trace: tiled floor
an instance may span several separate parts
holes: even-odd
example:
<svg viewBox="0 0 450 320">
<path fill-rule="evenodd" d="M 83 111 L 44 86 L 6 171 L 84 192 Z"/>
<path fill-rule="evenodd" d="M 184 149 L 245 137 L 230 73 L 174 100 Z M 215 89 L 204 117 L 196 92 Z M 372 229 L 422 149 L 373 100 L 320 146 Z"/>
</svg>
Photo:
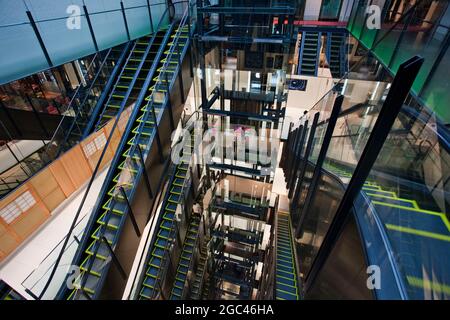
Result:
<svg viewBox="0 0 450 320">
<path fill-rule="evenodd" d="M 26 278 L 37 268 L 36 273 L 29 278 L 26 283 L 29 287 L 37 281 L 33 277 L 38 273 L 44 271 L 43 268 L 48 269 L 46 263 L 41 264 L 45 258 L 59 243 L 64 238 L 67 233 L 81 202 L 83 196 L 87 187 L 83 187 L 78 193 L 65 201 L 56 209 L 52 213 L 52 218 L 44 225 L 8 258 L 0 265 L 0 279 L 4 280 L 8 283 L 17 291 L 26 297 L 30 297 L 25 291 L 23 283 Z M 85 217 L 81 223 L 86 223 L 92 208 L 96 200 L 106 175 L 108 167 L 100 173 L 93 183 L 78 221 Z M 39 293 L 38 289 L 35 293 Z"/>
</svg>

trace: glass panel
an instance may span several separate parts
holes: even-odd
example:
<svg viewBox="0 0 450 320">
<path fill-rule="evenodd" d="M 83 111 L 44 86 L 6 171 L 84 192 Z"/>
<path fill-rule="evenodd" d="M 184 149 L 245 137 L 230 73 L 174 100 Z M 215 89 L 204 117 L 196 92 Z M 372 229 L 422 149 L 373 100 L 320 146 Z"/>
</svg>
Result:
<svg viewBox="0 0 450 320">
<path fill-rule="evenodd" d="M 378 29 L 376 28 L 371 29 L 367 27 L 367 25 L 364 26 L 364 30 L 362 33 L 361 41 L 367 48 L 371 48 L 373 44 L 378 31 Z M 385 14 L 384 5 L 385 7 L 386 1 L 387 0 L 372 0 L 370 5 L 375 5 L 379 7 L 381 11 L 382 10 L 383 14 Z"/>
<path fill-rule="evenodd" d="M 307 299 L 334 299 L 338 300 L 345 299 L 352 299 L 369 300 L 374 298 L 371 291 L 367 286 L 367 264 L 359 233 L 353 215 L 349 220 L 327 259 L 324 266 L 320 271 L 314 284 L 305 297 Z"/>
<path fill-rule="evenodd" d="M 127 0 L 124 4 L 128 25 L 129 30 L 131 39 L 135 39 L 143 36 L 151 32 L 150 22 L 149 11 L 146 0 Z"/>
<path fill-rule="evenodd" d="M 39 43 L 30 24 L 26 23 L 25 24 L 12 26 L 0 26 L 0 40 L 3 48 L 11 48 L 8 50 L 0 50 L 0 70 L 3 70 L 0 74 L 0 83 L 6 83 L 16 79 L 18 79 L 41 70 L 47 69 L 49 66 Z"/>
<path fill-rule="evenodd" d="M 340 9 L 342 4 L 342 0 L 323 0 L 320 15 L 320 19 L 323 20 L 338 20 L 339 18 Z"/>
<path fill-rule="evenodd" d="M 360 38 L 362 30 L 365 28 L 364 23 L 365 25 L 366 15 L 366 9 L 369 2 L 369 0 L 360 0 L 357 5 L 358 6 L 356 14 L 352 28 L 352 32 L 355 37 Z"/>
<path fill-rule="evenodd" d="M 448 72 L 450 69 L 450 50 L 448 47 L 447 50 L 444 54 L 439 64 L 430 79 L 427 83 L 422 95 L 423 98 L 426 104 L 433 108 L 433 110 L 441 121 L 445 124 L 450 124 L 450 110 L 449 106 L 450 96 L 450 83 L 448 80 L 449 75 Z"/>
<path fill-rule="evenodd" d="M 380 220 L 392 248 L 396 266 L 401 275 L 409 299 L 449 299 L 450 275 L 448 271 L 450 267 L 450 224 L 448 219 L 450 210 L 450 161 L 447 129 L 436 121 L 436 116 L 420 105 L 413 106 L 412 99 L 402 109 L 365 183 L 373 187 L 366 187 L 364 191 L 371 203 L 375 214 Z"/>
<path fill-rule="evenodd" d="M 417 93 L 419 93 L 425 82 L 433 64 L 440 51 L 443 42 L 449 31 L 448 27 L 441 25 L 436 25 L 444 8 L 447 4 L 442 1 L 434 1 L 428 0 L 426 1 L 421 1 L 419 6 L 415 9 L 411 19 L 409 20 L 408 25 L 404 30 L 397 50 L 391 64 L 391 70 L 396 73 L 400 64 L 415 55 L 420 55 L 425 59 L 423 64 L 413 86 L 413 90 Z"/>
</svg>

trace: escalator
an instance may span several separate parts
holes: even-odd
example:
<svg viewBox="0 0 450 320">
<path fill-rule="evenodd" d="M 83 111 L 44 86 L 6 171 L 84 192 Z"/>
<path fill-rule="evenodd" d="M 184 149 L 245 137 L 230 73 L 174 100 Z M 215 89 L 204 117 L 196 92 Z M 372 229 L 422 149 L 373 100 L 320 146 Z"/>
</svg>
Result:
<svg viewBox="0 0 450 320">
<path fill-rule="evenodd" d="M 204 241 L 202 246 L 200 250 L 200 254 L 199 261 L 195 274 L 193 283 L 190 294 L 190 299 L 194 300 L 198 300 L 201 299 L 203 285 L 205 281 L 207 266 L 207 241 Z"/>
<path fill-rule="evenodd" d="M 181 253 L 174 282 L 170 296 L 170 300 L 179 300 L 185 298 L 184 292 L 189 271 L 193 262 L 198 239 L 199 228 L 201 217 L 197 215 L 193 215 L 190 222 L 188 227 L 187 232 Z M 154 248 L 157 250 L 161 251 L 161 248 Z"/>
<path fill-rule="evenodd" d="M 447 271 L 450 265 L 450 259 L 447 254 L 450 249 L 450 223 L 444 212 L 425 209 L 419 205 L 418 201 L 412 197 L 399 196 L 396 190 L 388 186 L 372 180 L 367 180 L 364 185 L 361 192 L 378 218 L 383 223 L 393 251 L 397 258 L 398 266 L 405 282 L 408 296 L 412 299 L 424 299 L 424 289 L 429 288 L 438 296 L 449 297 L 450 278 Z M 352 175 L 348 169 L 334 164 L 327 164 L 326 169 L 342 179 L 349 179 Z M 432 259 L 424 259 L 422 250 L 426 250 L 426 256 L 440 257 L 439 266 L 434 265 Z M 413 196 L 418 193 L 409 193 Z M 432 278 L 428 277 L 432 272 Z"/>
<path fill-rule="evenodd" d="M 167 254 L 175 237 L 176 231 L 175 215 L 177 207 L 183 200 L 183 196 L 187 177 L 191 160 L 194 145 L 193 136 L 194 130 L 190 137 L 191 141 L 187 145 L 182 151 L 180 162 L 175 168 L 174 173 L 171 178 L 169 184 L 168 191 L 162 204 L 162 210 L 159 215 L 157 226 L 149 252 L 149 256 L 146 260 L 148 266 L 141 287 L 139 295 L 139 299 L 153 299 L 158 296 L 160 289 L 164 271 L 167 261 Z M 181 296 L 180 289 L 171 292 L 173 297 Z M 184 284 L 186 278 L 186 274 L 182 275 L 177 275 Z M 182 265 L 179 272 L 182 273 L 188 268 Z"/>
<path fill-rule="evenodd" d="M 346 72 L 346 63 L 345 40 L 346 38 L 344 33 L 328 33 L 328 51 L 327 49 L 328 55 L 329 67 L 333 78 L 341 78 Z"/>
<path fill-rule="evenodd" d="M 143 164 L 141 160 L 149 151 L 153 143 L 156 131 L 155 126 L 166 107 L 167 100 L 160 100 L 167 88 L 167 84 L 162 85 L 158 78 L 167 74 L 169 87 L 176 78 L 177 65 L 172 62 L 174 58 L 170 50 L 176 40 L 170 37 L 176 35 L 186 36 L 177 40 L 181 47 L 186 47 L 188 39 L 187 35 L 188 29 L 184 27 L 180 31 L 172 24 L 166 29 L 160 29 L 155 37 L 151 39 L 146 49 L 140 64 L 133 60 L 127 63 L 126 68 L 136 68 L 135 74 L 145 78 L 142 88 L 113 161 L 109 170 L 94 210 L 87 226 L 73 263 L 75 266 L 81 264 L 81 273 L 75 282 L 75 287 L 68 295 L 67 299 L 89 299 L 98 297 L 110 264 L 110 251 L 117 243 L 128 212 L 127 199 L 132 200 L 136 192 L 136 185 L 143 173 Z M 123 88 L 118 88 L 117 85 L 124 86 L 128 83 L 129 87 L 124 100 L 130 95 L 134 87 L 134 81 L 126 82 L 126 78 L 121 78 L 114 89 L 122 89 L 113 92 L 112 97 L 118 92 L 123 93 Z M 124 69 L 122 73 L 129 76 L 129 69 Z M 142 51 L 142 47 L 139 43 L 135 48 Z M 135 50 L 129 57 L 137 57 Z M 152 59 L 147 61 L 147 55 Z"/>
<path fill-rule="evenodd" d="M 321 45 L 321 32 L 303 31 L 302 33 L 301 46 L 300 50 L 299 59 L 298 74 L 301 75 L 313 76 L 317 76 L 317 73 L 319 64 Z"/>
<path fill-rule="evenodd" d="M 131 47 L 131 42 L 114 47 L 108 50 L 100 56 L 98 71 L 92 79 L 88 79 L 85 87 L 80 86 L 70 103 L 75 113 L 74 119 L 65 118 L 61 124 L 59 130 L 55 136 L 60 136 L 63 140 L 62 147 L 66 150 L 79 142 L 92 132 L 88 122 L 101 106 L 109 93 L 117 77 L 125 62 Z M 58 152 L 64 152 L 61 148 Z"/>
<path fill-rule="evenodd" d="M 91 123 L 95 123 L 94 127 L 97 131 L 116 115 L 125 99 L 126 107 L 131 105 L 136 101 L 157 53 L 164 38 L 164 32 L 159 32 L 154 36 L 145 36 L 135 41 L 125 64 L 120 75 L 115 83 L 106 103 L 101 109 L 102 110 L 98 118 L 91 119 Z M 142 61 L 143 65 L 139 67 Z"/>
<path fill-rule="evenodd" d="M 11 287 L 5 282 L 2 280 L 0 280 L 0 301 L 5 300 L 24 300 L 26 299 L 22 296 Z"/>
<path fill-rule="evenodd" d="M 276 300 L 299 300 L 299 293 L 297 279 L 296 262 L 294 253 L 295 247 L 293 242 L 293 238 L 291 230 L 292 227 L 289 213 L 278 210 L 277 215 L 277 224 L 276 231 L 277 235 L 276 242 L 276 285 Z"/>
</svg>

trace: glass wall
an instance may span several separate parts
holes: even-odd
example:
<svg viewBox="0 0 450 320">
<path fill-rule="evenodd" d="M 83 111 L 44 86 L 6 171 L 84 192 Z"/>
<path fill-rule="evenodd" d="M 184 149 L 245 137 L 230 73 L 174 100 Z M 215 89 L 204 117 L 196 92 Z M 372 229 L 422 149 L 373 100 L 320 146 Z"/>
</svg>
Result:
<svg viewBox="0 0 450 320">
<path fill-rule="evenodd" d="M 447 76 L 446 70 L 449 70 L 448 59 L 448 49 L 450 38 L 450 11 L 449 2 L 444 0 L 424 0 L 413 2 L 398 0 L 374 0 L 370 2 L 359 1 L 359 6 L 355 4 L 353 9 L 355 18 L 349 21 L 348 28 L 354 36 L 360 40 L 366 48 L 372 49 L 377 57 L 392 73 L 396 73 L 400 64 L 414 55 L 420 55 L 426 59 L 413 85 L 412 90 L 414 94 L 436 113 L 439 120 L 446 124 L 450 123 L 450 112 L 448 107 L 449 95 Z M 381 29 L 367 27 L 368 15 L 364 14 L 368 4 L 380 6 L 382 22 Z"/>
<path fill-rule="evenodd" d="M 414 95 L 410 94 L 406 99 L 358 196 L 355 201 L 351 219 L 355 218 L 360 237 L 352 237 L 355 254 L 359 251 L 356 247 L 362 242 L 365 264 L 380 269 L 382 286 L 373 292 L 375 297 L 383 299 L 448 299 L 450 295 L 450 257 L 448 253 L 450 249 L 450 137 L 448 126 L 444 125 L 438 112 L 431 110 Z M 301 222 L 297 250 L 299 256 L 303 259 L 300 265 L 302 277 L 307 279 L 312 266 L 350 182 L 363 151 L 368 147 L 367 143 L 390 90 L 393 79 L 387 69 L 380 64 L 370 51 L 366 51 L 362 58 L 352 65 L 350 72 L 325 95 L 308 114 L 310 123 L 315 112 L 324 112 L 324 107 L 337 91 L 344 95 L 343 103 L 322 168 L 308 211 L 302 213 L 307 192 L 311 191 L 310 181 L 318 152 L 317 147 L 307 160 L 309 164 L 299 197 L 291 200 L 300 208 Z M 327 275 L 333 272 L 333 267 L 341 263 L 336 252 L 341 252 L 347 227 L 328 253 L 328 260 L 324 263 L 307 296 L 314 297 L 324 294 L 326 287 L 331 297 L 336 298 L 335 284 Z M 394 28 L 386 29 L 385 37 L 377 44 L 385 47 L 392 35 L 404 39 L 405 35 Z M 323 130 L 327 125 L 327 121 L 320 120 L 315 139 L 316 143 L 320 141 Z M 405 16 L 410 22 L 422 12 L 418 9 Z M 349 262 L 362 266 L 359 253 L 354 255 Z M 362 268 L 352 271 L 356 282 L 363 273 Z M 441 86 L 448 86 L 448 78 L 440 78 Z M 422 92 L 431 93 L 434 89 L 428 84 Z M 436 70 L 431 79 L 440 73 L 443 77 L 445 70 Z M 353 292 L 366 298 L 364 290 Z M 439 63 L 446 63 L 446 56 L 440 58 Z M 399 56 L 393 51 L 393 61 Z M 401 19 L 395 13 L 392 19 Z M 374 41 L 375 53 L 379 48 Z M 421 78 L 420 73 L 413 85 Z M 348 286 L 350 292 L 354 289 Z"/>
<path fill-rule="evenodd" d="M 103 50 L 119 44 L 128 41 L 127 24 L 130 38 L 135 39 L 151 32 L 151 20 L 155 27 L 166 7 L 166 2 L 159 0 L 123 0 L 124 8 L 123 14 L 120 0 L 99 1 L 89 0 L 42 0 L 38 3 L 28 0 L 23 1 L 2 1 L 2 16 L 0 22 L 0 41 L 4 47 L 10 49 L 0 51 L 0 85 L 66 62 L 91 54 L 96 51 L 94 38 L 98 46 L 98 50 Z M 84 2 L 92 25 L 92 34 L 88 24 L 88 20 L 83 7 Z M 48 53 L 48 60 L 44 53 L 43 46 Z M 38 42 L 40 36 L 42 43 Z"/>
</svg>

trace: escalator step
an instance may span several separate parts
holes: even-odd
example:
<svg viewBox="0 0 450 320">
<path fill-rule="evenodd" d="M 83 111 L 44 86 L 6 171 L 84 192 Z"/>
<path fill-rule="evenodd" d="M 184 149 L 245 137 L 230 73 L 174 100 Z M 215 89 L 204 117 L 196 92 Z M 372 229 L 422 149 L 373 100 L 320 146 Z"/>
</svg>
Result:
<svg viewBox="0 0 450 320">
<path fill-rule="evenodd" d="M 121 221 L 122 215 L 120 215 L 110 211 L 105 211 L 96 222 L 104 226 L 107 222 L 107 225 L 109 228 L 118 229 L 119 226 Z"/>
<path fill-rule="evenodd" d="M 104 242 L 95 240 L 93 241 L 92 241 L 88 248 L 85 252 L 90 255 L 94 255 L 95 252 L 96 257 L 105 260 L 110 256 L 110 252 L 107 246 Z"/>
<path fill-rule="evenodd" d="M 287 267 L 279 264 L 277 262 L 277 268 L 278 270 L 294 274 L 295 270 L 291 267 Z"/>
<path fill-rule="evenodd" d="M 276 292 L 277 299 L 288 300 L 296 300 L 299 298 L 294 294 L 293 294 L 281 291 L 277 289 Z"/>
<path fill-rule="evenodd" d="M 168 203 L 167 203 L 165 207 L 166 211 L 175 212 L 176 212 L 177 206 L 177 204 L 170 202 Z"/>
<path fill-rule="evenodd" d="M 177 205 L 180 201 L 181 195 L 174 194 L 170 194 L 170 195 L 168 199 L 169 202 L 177 203 Z"/>
<path fill-rule="evenodd" d="M 178 288 L 173 288 L 172 291 L 172 295 L 177 297 L 180 298 L 181 298 L 182 292 L 182 290 Z"/>
<path fill-rule="evenodd" d="M 150 277 L 145 277 L 143 284 L 143 285 L 152 289 L 154 289 L 154 286 L 156 282 L 156 278 Z"/>
<path fill-rule="evenodd" d="M 166 239 L 161 238 L 157 238 L 155 244 L 155 246 L 159 247 L 164 249 L 168 247 L 168 240 Z"/>
<path fill-rule="evenodd" d="M 173 240 L 173 236 L 172 232 L 168 231 L 169 230 L 160 229 L 158 233 L 158 237 L 160 237 L 164 239 Z"/>
<path fill-rule="evenodd" d="M 170 212 L 166 211 L 163 216 L 163 219 L 166 219 L 172 221 L 174 219 L 175 215 L 173 212 Z"/>
<path fill-rule="evenodd" d="M 277 276 L 276 281 L 280 283 L 286 284 L 293 287 L 296 287 L 296 280 L 294 279 L 285 279 L 287 278 Z"/>
<path fill-rule="evenodd" d="M 173 226 L 173 225 L 172 221 L 167 220 L 163 219 L 162 220 L 162 221 L 160 225 L 161 228 L 167 230 L 172 230 Z"/>
<path fill-rule="evenodd" d="M 151 266 L 156 268 L 160 268 L 161 264 L 161 259 L 155 256 L 152 256 L 149 263 L 150 265 Z"/>
<path fill-rule="evenodd" d="M 156 279 L 158 274 L 158 269 L 153 267 L 149 267 L 146 272 L 146 275 L 150 277 L 152 277 Z"/>
<path fill-rule="evenodd" d="M 155 248 L 153 250 L 152 255 L 153 255 L 159 258 L 163 258 L 164 254 L 165 254 L 165 250 L 159 247 L 155 246 Z"/>
<path fill-rule="evenodd" d="M 280 283 L 277 281 L 276 285 L 277 291 L 280 290 L 284 292 L 287 292 L 294 295 L 297 295 L 297 289 L 298 288 L 294 287 L 284 284 Z"/>
<path fill-rule="evenodd" d="M 187 274 L 188 270 L 188 268 L 183 266 L 178 266 L 178 272 L 182 274 Z"/>
</svg>

